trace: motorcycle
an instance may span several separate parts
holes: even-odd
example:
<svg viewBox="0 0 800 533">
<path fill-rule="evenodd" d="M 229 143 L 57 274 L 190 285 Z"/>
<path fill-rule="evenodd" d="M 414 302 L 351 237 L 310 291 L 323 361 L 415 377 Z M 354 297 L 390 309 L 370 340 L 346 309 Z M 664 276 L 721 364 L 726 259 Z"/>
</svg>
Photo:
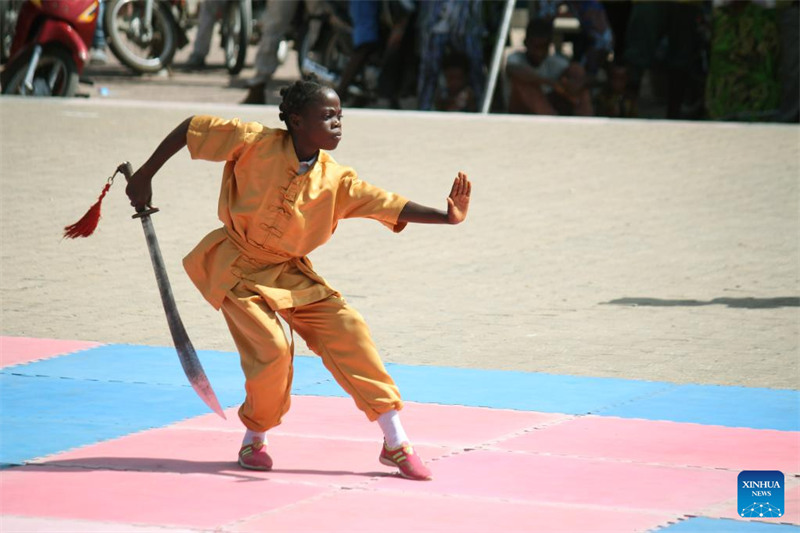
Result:
<svg viewBox="0 0 800 533">
<path fill-rule="evenodd" d="M 321 82 L 334 87 L 342 83 L 342 78 L 355 52 L 353 44 L 353 28 L 348 9 L 348 2 L 330 0 L 325 3 L 320 15 L 313 15 L 308 19 L 320 21 L 321 25 L 316 35 L 312 32 L 304 32 L 298 50 L 298 57 L 301 74 L 305 77 L 313 77 Z M 409 42 L 406 36 L 412 34 L 401 21 L 410 19 L 413 13 L 405 1 L 381 1 L 378 20 L 380 33 L 379 41 L 360 69 L 350 81 L 343 97 L 355 99 L 350 105 L 365 105 L 383 96 L 389 98 L 393 107 L 399 107 L 397 94 L 405 91 L 405 73 L 398 71 L 387 73 L 389 37 L 395 29 L 402 27 L 400 40 L 395 43 L 392 58 L 402 54 L 414 54 L 413 49 L 398 50 L 395 46 Z M 388 85 L 399 86 L 395 89 L 388 89 Z M 393 62 L 392 68 L 397 70 Z"/>
<path fill-rule="evenodd" d="M 184 47 L 189 42 L 185 31 L 189 24 L 185 0 L 106 0 L 103 23 L 109 47 L 120 62 L 137 73 L 155 73 L 170 65 L 176 51 Z"/>
<path fill-rule="evenodd" d="M 77 90 L 80 75 L 89 58 L 89 50 L 97 22 L 98 0 L 27 0 L 20 8 L 9 58 L 0 76 L 3 94 L 13 94 L 31 96 L 73 96 Z"/>
</svg>

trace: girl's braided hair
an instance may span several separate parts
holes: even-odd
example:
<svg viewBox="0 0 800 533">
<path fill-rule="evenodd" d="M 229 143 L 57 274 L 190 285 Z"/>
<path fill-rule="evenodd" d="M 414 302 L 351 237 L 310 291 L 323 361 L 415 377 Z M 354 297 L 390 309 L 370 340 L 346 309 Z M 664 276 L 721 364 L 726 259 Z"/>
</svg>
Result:
<svg viewBox="0 0 800 533">
<path fill-rule="evenodd" d="M 282 101 L 279 107 L 279 119 L 285 123 L 288 129 L 290 125 L 289 121 L 292 114 L 301 114 L 305 109 L 309 103 L 317 101 L 322 98 L 322 94 L 326 87 L 313 81 L 299 80 L 280 90 Z"/>
</svg>

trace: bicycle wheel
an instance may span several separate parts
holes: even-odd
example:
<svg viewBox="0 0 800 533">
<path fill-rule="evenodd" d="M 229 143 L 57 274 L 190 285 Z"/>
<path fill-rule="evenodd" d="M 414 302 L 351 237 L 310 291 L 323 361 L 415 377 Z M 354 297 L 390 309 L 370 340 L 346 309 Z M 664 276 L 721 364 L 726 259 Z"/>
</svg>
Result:
<svg viewBox="0 0 800 533">
<path fill-rule="evenodd" d="M 223 29 L 222 34 L 226 68 L 231 75 L 236 75 L 242 70 L 245 64 L 247 49 L 250 39 L 250 34 L 252 26 L 252 8 L 250 0 L 228 1 L 223 14 Z"/>
</svg>

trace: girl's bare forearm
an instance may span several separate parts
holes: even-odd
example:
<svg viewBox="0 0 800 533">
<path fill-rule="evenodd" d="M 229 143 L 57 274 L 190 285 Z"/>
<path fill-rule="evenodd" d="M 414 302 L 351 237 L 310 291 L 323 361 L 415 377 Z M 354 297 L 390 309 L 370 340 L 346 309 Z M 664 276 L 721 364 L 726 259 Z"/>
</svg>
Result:
<svg viewBox="0 0 800 533">
<path fill-rule="evenodd" d="M 147 170 L 148 174 L 153 175 L 176 153 L 186 146 L 187 142 L 187 135 L 190 123 L 193 117 L 189 117 L 180 124 L 171 132 L 170 132 L 158 146 L 148 160 L 143 165 Z"/>
<path fill-rule="evenodd" d="M 447 212 L 415 203 L 410 200 L 405 206 L 401 212 L 398 221 L 400 222 L 430 224 L 449 224 L 448 216 Z"/>
</svg>

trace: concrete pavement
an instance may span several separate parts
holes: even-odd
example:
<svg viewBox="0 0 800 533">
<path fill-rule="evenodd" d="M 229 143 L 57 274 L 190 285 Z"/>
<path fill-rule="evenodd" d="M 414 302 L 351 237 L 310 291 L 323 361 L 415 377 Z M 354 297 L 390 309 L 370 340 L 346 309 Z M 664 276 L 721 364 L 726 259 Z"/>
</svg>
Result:
<svg viewBox="0 0 800 533">
<path fill-rule="evenodd" d="M 798 385 L 798 341 L 800 308 L 798 191 L 800 131 L 794 126 L 431 114 L 346 109 L 346 137 L 334 157 L 357 168 L 362 178 L 426 204 L 442 206 L 454 173 L 464 169 L 474 182 L 474 200 L 468 221 L 460 227 L 410 227 L 398 236 L 369 221 L 345 221 L 329 244 L 312 255 L 316 268 L 366 316 L 386 360 L 400 363 L 507 369 L 564 374 L 796 389 Z M 210 113 L 279 125 L 275 107 L 90 98 L 66 100 L 0 99 L 2 212 L 2 335 L 170 345 L 139 223 L 131 219 L 122 181 L 115 184 L 105 202 L 98 234 L 80 241 L 61 240 L 62 227 L 77 220 L 95 200 L 110 173 L 122 159 L 140 165 L 168 131 L 189 114 Z M 215 211 L 221 165 L 191 161 L 185 151 L 169 162 L 155 180 L 155 203 L 163 210 L 154 218 L 176 296 L 190 336 L 199 349 L 234 350 L 222 317 L 205 303 L 183 273 L 180 260 L 206 232 L 217 226 Z"/>
</svg>

